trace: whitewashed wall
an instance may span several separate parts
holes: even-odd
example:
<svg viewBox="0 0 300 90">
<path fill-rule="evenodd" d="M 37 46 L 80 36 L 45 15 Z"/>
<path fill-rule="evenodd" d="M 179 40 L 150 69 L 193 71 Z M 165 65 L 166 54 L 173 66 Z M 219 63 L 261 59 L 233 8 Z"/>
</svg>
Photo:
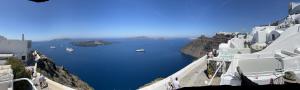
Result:
<svg viewBox="0 0 300 90">
<path fill-rule="evenodd" d="M 26 56 L 26 57 L 25 61 L 26 60 L 28 59 L 28 55 L 27 57 L 29 50 L 30 52 L 31 46 L 31 41 L 25 40 L 24 41 L 20 40 L 10 40 L 0 39 L 0 53 L 8 53 L 15 54 L 13 55 L 19 59 L 23 58 L 22 57 L 22 56 Z"/>
</svg>

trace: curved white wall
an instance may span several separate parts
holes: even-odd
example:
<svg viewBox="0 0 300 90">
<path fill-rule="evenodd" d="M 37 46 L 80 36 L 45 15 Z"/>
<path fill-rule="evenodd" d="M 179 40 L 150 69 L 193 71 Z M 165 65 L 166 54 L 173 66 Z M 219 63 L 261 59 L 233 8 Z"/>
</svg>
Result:
<svg viewBox="0 0 300 90">
<path fill-rule="evenodd" d="M 198 66 L 202 64 L 200 63 L 205 63 L 206 57 L 207 56 L 203 56 L 203 57 L 193 62 L 187 66 L 175 73 L 168 77 L 164 79 L 154 83 L 150 85 L 139 89 L 140 90 L 166 90 L 167 88 L 167 82 L 171 81 L 170 80 L 170 78 L 174 78 L 173 79 L 176 77 L 178 77 L 179 80 L 181 80 L 181 78 L 185 77 L 187 74 L 192 73 L 194 72 L 191 72 L 192 70 L 197 69 Z"/>
<path fill-rule="evenodd" d="M 277 50 L 281 50 L 281 49 L 289 51 L 295 51 L 293 50 L 300 47 L 300 29 L 298 32 L 298 28 L 300 28 L 300 24 L 297 24 L 288 28 L 283 32 L 281 34 L 276 40 L 263 50 L 257 53 L 276 53 L 273 51 Z"/>
</svg>

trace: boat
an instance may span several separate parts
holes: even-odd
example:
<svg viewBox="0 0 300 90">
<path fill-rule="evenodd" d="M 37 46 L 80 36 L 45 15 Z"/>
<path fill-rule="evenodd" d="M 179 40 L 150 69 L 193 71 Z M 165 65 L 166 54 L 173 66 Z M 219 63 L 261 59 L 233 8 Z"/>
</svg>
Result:
<svg viewBox="0 0 300 90">
<path fill-rule="evenodd" d="M 53 46 L 50 46 L 51 49 L 55 49 L 57 47 Z"/>
<path fill-rule="evenodd" d="M 137 49 L 136 52 L 144 52 L 145 51 L 142 47 L 141 49 Z"/>
<path fill-rule="evenodd" d="M 69 52 L 73 52 L 75 50 L 72 48 L 66 48 L 66 51 Z"/>
</svg>

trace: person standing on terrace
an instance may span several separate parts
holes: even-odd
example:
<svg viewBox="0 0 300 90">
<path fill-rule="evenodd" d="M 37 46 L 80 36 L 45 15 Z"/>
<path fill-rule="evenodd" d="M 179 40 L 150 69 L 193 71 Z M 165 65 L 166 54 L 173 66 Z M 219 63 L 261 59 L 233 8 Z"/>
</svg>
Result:
<svg viewBox="0 0 300 90">
<path fill-rule="evenodd" d="M 178 80 L 178 77 L 176 77 L 174 82 L 173 82 L 175 90 L 176 89 L 177 89 L 181 88 L 180 84 Z"/>
</svg>

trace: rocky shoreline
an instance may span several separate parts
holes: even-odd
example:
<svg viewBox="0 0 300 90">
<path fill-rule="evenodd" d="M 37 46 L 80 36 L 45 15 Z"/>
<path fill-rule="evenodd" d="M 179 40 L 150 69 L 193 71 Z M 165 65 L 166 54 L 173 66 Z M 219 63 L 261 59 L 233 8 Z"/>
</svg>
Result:
<svg viewBox="0 0 300 90">
<path fill-rule="evenodd" d="M 56 82 L 69 87 L 79 90 L 95 90 L 85 82 L 80 79 L 80 78 L 75 75 L 71 74 L 67 69 L 61 66 L 57 66 L 53 61 L 48 58 L 41 58 L 37 63 L 37 71 L 48 78 Z"/>
</svg>

